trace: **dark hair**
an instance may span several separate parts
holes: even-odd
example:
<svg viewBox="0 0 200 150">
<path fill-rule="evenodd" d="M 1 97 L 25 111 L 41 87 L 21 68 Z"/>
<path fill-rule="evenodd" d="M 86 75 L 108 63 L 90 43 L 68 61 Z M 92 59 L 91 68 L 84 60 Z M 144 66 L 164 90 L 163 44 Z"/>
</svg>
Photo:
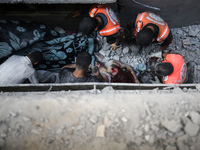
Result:
<svg viewBox="0 0 200 150">
<path fill-rule="evenodd" d="M 157 64 L 154 70 L 156 75 L 161 76 L 166 76 L 172 74 L 174 69 L 173 68 L 172 64 L 168 62 L 163 62 L 165 63 L 161 63 Z"/>
<path fill-rule="evenodd" d="M 33 51 L 35 52 L 31 52 L 28 56 L 32 63 L 38 63 L 42 61 L 43 60 L 43 56 L 42 52 L 38 51 Z"/>
<path fill-rule="evenodd" d="M 92 61 L 91 55 L 87 52 L 80 52 L 77 57 L 76 61 L 76 65 L 77 69 L 82 70 L 88 69 L 88 68 L 91 63 L 91 59 Z"/>
<path fill-rule="evenodd" d="M 95 29 L 98 25 L 98 20 L 95 18 L 89 17 L 84 18 L 80 23 L 79 26 L 79 31 L 83 33 L 82 34 L 86 35 L 87 34 L 91 34 Z"/>
<path fill-rule="evenodd" d="M 145 28 L 141 30 L 137 35 L 136 41 L 139 45 L 144 46 L 146 46 L 150 44 L 151 42 L 152 44 L 153 35 L 153 31 L 149 28 Z"/>
</svg>

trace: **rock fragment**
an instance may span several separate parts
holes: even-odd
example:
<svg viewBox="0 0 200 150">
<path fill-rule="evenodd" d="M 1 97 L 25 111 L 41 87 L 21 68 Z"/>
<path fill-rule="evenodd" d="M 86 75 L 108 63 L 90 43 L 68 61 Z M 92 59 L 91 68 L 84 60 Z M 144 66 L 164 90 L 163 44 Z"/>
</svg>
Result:
<svg viewBox="0 0 200 150">
<path fill-rule="evenodd" d="M 166 150 L 177 150 L 177 148 L 172 146 L 168 146 L 167 145 Z"/>
<path fill-rule="evenodd" d="M 121 119 L 124 123 L 128 122 L 128 119 L 124 117 L 121 118 Z"/>
<path fill-rule="evenodd" d="M 189 116 L 190 116 L 193 123 L 200 125 L 200 114 L 194 111 L 190 113 Z"/>
<path fill-rule="evenodd" d="M 197 134 L 199 130 L 199 126 L 189 121 L 189 123 L 188 121 L 184 129 L 184 130 L 187 134 L 188 135 L 192 137 L 197 135 Z"/>
<path fill-rule="evenodd" d="M 177 139 L 177 143 L 178 149 L 183 150 L 189 150 L 188 141 L 188 136 L 186 135 L 184 135 L 182 136 Z"/>
<path fill-rule="evenodd" d="M 89 119 L 92 124 L 96 124 L 98 120 L 98 116 L 93 114 Z"/>
<path fill-rule="evenodd" d="M 2 138 L 0 138 L 0 148 L 4 146 L 5 142 L 6 141 Z"/>
<path fill-rule="evenodd" d="M 162 126 L 166 127 L 165 128 L 173 133 L 175 133 L 179 131 L 180 131 L 181 127 L 182 129 L 182 123 L 181 125 L 180 121 L 172 120 L 165 120 L 161 122 Z"/>
</svg>

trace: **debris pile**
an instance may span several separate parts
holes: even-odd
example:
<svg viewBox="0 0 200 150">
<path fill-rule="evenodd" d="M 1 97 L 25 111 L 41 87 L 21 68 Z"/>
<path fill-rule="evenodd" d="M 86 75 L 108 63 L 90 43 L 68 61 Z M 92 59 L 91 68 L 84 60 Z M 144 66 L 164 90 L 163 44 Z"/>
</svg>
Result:
<svg viewBox="0 0 200 150">
<path fill-rule="evenodd" d="M 174 94 L 163 94 L 148 92 L 140 94 L 128 92 L 125 94 L 113 91 L 116 94 L 109 94 L 110 88 L 106 88 L 101 91 L 105 94 L 93 94 L 77 92 L 65 92 L 63 91 L 55 93 L 0 93 L 0 112 L 0 148 L 3 150 L 37 149 L 50 150 L 61 149 L 80 150 L 78 149 L 86 150 L 91 149 L 95 150 L 106 149 L 113 149 L 120 150 L 124 149 L 131 150 L 131 149 L 144 150 L 148 149 L 155 150 L 195 150 L 200 149 L 200 116 L 199 93 L 195 92 L 187 93 L 179 89 L 171 92 Z"/>
</svg>

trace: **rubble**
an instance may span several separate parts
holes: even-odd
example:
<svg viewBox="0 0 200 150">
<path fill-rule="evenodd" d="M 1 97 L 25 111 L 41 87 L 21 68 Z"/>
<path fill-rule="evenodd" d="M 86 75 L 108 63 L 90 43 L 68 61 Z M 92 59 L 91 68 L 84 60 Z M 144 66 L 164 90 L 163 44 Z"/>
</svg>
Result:
<svg viewBox="0 0 200 150">
<path fill-rule="evenodd" d="M 200 116 L 199 112 L 200 108 L 199 100 L 200 94 L 200 87 L 196 85 L 196 89 L 174 87 L 167 87 L 162 91 L 158 88 L 148 91 L 139 90 L 131 91 L 121 91 L 115 90 L 112 86 L 108 86 L 94 93 L 90 91 L 77 92 L 73 91 L 48 92 L 44 93 L 0 93 L 0 150 L 25 149 L 34 149 L 53 150 L 58 149 L 83 150 L 94 149 L 92 150 L 109 149 L 113 149 L 117 150 L 128 149 L 144 150 L 148 149 L 155 150 L 196 150 L 200 149 Z M 186 27 L 171 29 L 174 36 L 174 40 L 167 50 L 173 49 L 182 54 L 187 62 L 191 61 L 195 61 L 196 67 L 196 77 L 193 82 L 200 83 L 200 60 L 199 33 L 200 25 L 195 25 Z M 104 56 L 103 61 L 105 62 L 111 59 L 117 59 L 128 64 L 137 71 L 145 70 L 150 52 L 156 50 L 158 45 L 153 44 L 149 47 L 147 47 L 138 53 L 139 49 L 137 46 L 124 47 L 115 51 L 108 50 L 108 44 L 99 52 Z"/>
</svg>

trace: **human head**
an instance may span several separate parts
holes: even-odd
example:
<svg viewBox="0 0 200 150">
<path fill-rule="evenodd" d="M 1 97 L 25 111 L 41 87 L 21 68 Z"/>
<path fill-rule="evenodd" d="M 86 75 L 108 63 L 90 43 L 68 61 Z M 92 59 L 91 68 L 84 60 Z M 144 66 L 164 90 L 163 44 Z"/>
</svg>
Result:
<svg viewBox="0 0 200 150">
<path fill-rule="evenodd" d="M 76 60 L 76 68 L 79 70 L 88 70 L 89 66 L 90 68 L 91 60 L 92 60 L 91 55 L 87 52 L 80 52 L 77 57 Z"/>
<path fill-rule="evenodd" d="M 173 67 L 171 63 L 167 62 L 165 62 L 157 64 L 154 70 L 156 75 L 161 76 L 166 76 L 172 74 L 173 70 Z"/>
<path fill-rule="evenodd" d="M 97 29 L 98 24 L 98 20 L 95 18 L 89 17 L 84 18 L 80 23 L 79 26 L 79 31 L 83 33 L 84 35 L 91 34 L 94 30 L 95 32 L 96 27 Z"/>
<path fill-rule="evenodd" d="M 36 64 L 42 61 L 43 60 L 43 56 L 42 52 L 36 51 L 29 53 L 28 56 L 32 63 L 33 64 L 35 65 Z"/>
<path fill-rule="evenodd" d="M 152 44 L 153 37 L 153 33 L 152 29 L 148 28 L 145 28 L 141 30 L 137 35 L 136 41 L 139 45 L 144 46 L 146 46 L 150 44 L 151 42 Z"/>
</svg>

